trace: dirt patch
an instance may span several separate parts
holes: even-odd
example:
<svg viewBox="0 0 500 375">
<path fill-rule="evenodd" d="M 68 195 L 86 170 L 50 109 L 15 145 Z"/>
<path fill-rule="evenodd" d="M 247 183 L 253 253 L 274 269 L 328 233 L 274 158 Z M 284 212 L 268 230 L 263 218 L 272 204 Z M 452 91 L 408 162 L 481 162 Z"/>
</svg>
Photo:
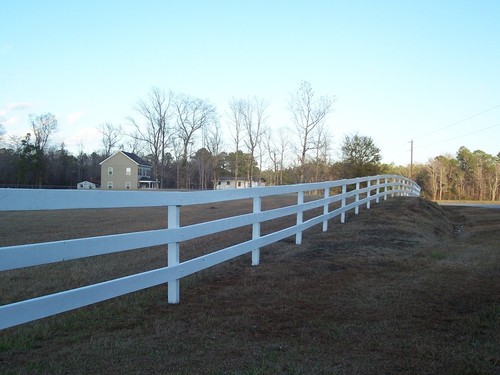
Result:
<svg viewBox="0 0 500 375">
<path fill-rule="evenodd" d="M 248 255 L 189 277 L 181 281 L 181 304 L 173 306 L 166 303 L 166 287 L 156 287 L 75 311 L 0 332 L 0 368 L 7 373 L 60 373 L 275 374 L 499 374 L 500 310 L 500 218 L 499 211 L 464 207 L 442 207 L 426 200 L 414 198 L 393 198 L 363 210 L 359 215 L 349 214 L 345 225 L 333 220 L 326 233 L 319 227 L 306 231 L 301 247 L 290 238 L 262 249 L 260 266 L 251 268 Z M 130 271 L 165 264 L 165 249 L 145 249 L 126 254 L 0 273 L 1 299 L 15 299 L 24 294 L 59 287 L 63 279 L 65 285 L 114 276 L 124 268 Z M 192 216 L 186 210 L 184 220 L 208 220 L 215 215 L 227 215 L 226 209 L 243 213 L 251 208 L 246 201 L 242 206 L 223 207 L 212 205 L 203 211 L 203 218 Z M 95 219 L 87 212 L 88 230 L 111 232 L 119 220 L 108 215 Z M 140 211 L 131 211 L 136 220 L 130 218 L 129 227 L 155 228 L 164 224 L 165 211 L 147 211 L 159 222 L 137 220 Z M 211 241 L 199 241 L 183 247 L 183 252 L 194 254 L 211 250 Z M 67 228 L 59 228 L 58 235 L 67 235 L 67 231 L 79 233 L 78 221 L 66 215 Z M 230 242 L 249 235 L 249 228 L 244 228 L 216 240 Z M 51 238 L 41 220 L 30 228 L 44 238 Z M 3 232 L 1 241 L 8 244 L 20 241 Z M 99 228 L 93 226 L 94 220 L 101 220 Z M 266 202 L 270 207 L 284 202 Z M 9 226 L 16 227 L 11 216 Z"/>
</svg>

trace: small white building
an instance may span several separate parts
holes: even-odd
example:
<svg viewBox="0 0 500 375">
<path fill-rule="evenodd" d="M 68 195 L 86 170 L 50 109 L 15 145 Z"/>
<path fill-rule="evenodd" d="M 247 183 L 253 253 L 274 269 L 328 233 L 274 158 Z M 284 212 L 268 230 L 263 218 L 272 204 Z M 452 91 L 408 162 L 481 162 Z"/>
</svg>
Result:
<svg viewBox="0 0 500 375">
<path fill-rule="evenodd" d="M 254 179 L 252 183 L 246 178 L 242 177 L 237 178 L 231 177 L 220 177 L 215 187 L 216 190 L 232 189 L 237 188 L 247 188 L 252 187 L 265 186 L 265 180 L 261 179 Z"/>
<path fill-rule="evenodd" d="M 82 181 L 77 184 L 77 189 L 85 189 L 87 190 L 92 189 L 96 189 L 98 188 L 97 184 L 87 181 Z"/>
</svg>

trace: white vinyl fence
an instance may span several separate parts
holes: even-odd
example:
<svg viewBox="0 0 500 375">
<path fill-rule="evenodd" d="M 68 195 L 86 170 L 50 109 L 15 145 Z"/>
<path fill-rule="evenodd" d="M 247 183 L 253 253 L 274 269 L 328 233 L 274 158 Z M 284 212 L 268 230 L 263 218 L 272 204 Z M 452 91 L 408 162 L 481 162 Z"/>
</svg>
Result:
<svg viewBox="0 0 500 375">
<path fill-rule="evenodd" d="M 175 304 L 180 302 L 179 281 L 184 277 L 247 253 L 252 252 L 252 265 L 259 265 L 260 248 L 294 235 L 296 243 L 301 244 L 303 231 L 320 223 L 324 232 L 328 229 L 328 220 L 338 216 L 343 223 L 346 212 L 353 209 L 357 215 L 360 206 L 365 205 L 369 209 L 371 203 L 394 196 L 420 196 L 420 188 L 414 181 L 395 175 L 374 176 L 317 183 L 229 190 L 185 192 L 163 191 L 54 190 L 0 189 L 0 211 L 47 210 L 102 208 L 149 207 L 168 206 L 168 228 L 137 232 L 50 242 L 0 247 L 0 272 L 21 268 L 167 244 L 169 264 L 165 267 L 78 288 L 0 306 L 0 330 L 99 302 L 161 284 L 168 283 L 168 302 Z M 188 240 L 252 224 L 252 239 L 184 262 L 180 262 L 180 244 Z M 222 202 L 249 198 L 253 199 L 253 212 L 187 226 L 180 226 L 180 208 L 183 206 Z M 261 210 L 262 197 L 296 193 L 297 199 L 296 204 L 269 210 Z M 289 215 L 296 215 L 296 225 L 261 236 L 260 229 L 261 223 Z M 323 207 L 322 214 L 304 221 L 304 212 Z M 322 191 L 322 198 L 305 202 L 304 193 Z M 336 201 L 335 209 L 330 209 Z"/>
</svg>

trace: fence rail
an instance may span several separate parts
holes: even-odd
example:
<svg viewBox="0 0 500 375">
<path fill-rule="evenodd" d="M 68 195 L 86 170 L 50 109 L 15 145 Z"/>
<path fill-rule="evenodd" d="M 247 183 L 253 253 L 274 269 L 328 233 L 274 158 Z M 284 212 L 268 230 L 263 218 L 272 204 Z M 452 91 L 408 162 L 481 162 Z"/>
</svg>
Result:
<svg viewBox="0 0 500 375">
<path fill-rule="evenodd" d="M 328 229 L 328 221 L 337 216 L 344 222 L 346 212 L 353 210 L 357 214 L 361 205 L 370 208 L 371 203 L 394 196 L 420 196 L 420 187 L 412 180 L 396 175 L 374 176 L 317 183 L 216 191 L 174 192 L 160 191 L 50 190 L 0 189 L 0 211 L 50 210 L 102 208 L 157 207 L 168 206 L 168 227 L 163 229 L 13 246 L 0 247 L 0 272 L 9 270 L 131 250 L 153 246 L 167 245 L 167 266 L 157 269 L 65 291 L 0 306 L 0 330 L 99 302 L 161 284 L 168 283 L 168 303 L 180 302 L 180 280 L 184 277 L 247 253 L 252 252 L 252 265 L 259 265 L 260 248 L 294 235 L 296 244 L 301 244 L 303 231 L 320 223 L 324 232 Z M 180 262 L 180 244 L 188 240 L 248 225 L 252 225 L 252 239 L 187 261 Z M 185 226 L 180 226 L 180 207 L 185 206 L 248 199 L 253 199 L 253 208 L 251 213 Z M 293 205 L 262 211 L 262 198 L 284 194 L 297 194 L 297 203 Z M 261 223 L 291 215 L 296 215 L 296 223 L 289 227 L 264 235 L 260 233 Z M 323 191 L 322 198 L 304 202 L 304 193 Z M 304 221 L 304 212 L 323 207 L 322 214 Z M 341 202 L 334 207 L 332 203 Z"/>
</svg>

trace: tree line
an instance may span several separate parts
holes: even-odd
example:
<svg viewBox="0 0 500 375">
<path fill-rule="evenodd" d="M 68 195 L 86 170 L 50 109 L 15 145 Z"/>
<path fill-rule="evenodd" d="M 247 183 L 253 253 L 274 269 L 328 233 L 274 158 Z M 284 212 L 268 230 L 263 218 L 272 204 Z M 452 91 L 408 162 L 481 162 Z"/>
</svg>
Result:
<svg viewBox="0 0 500 375">
<path fill-rule="evenodd" d="M 416 165 L 416 180 L 423 188 L 425 192 L 431 199 L 438 200 L 465 200 L 498 201 L 500 192 L 500 152 L 496 155 L 489 154 L 481 150 L 471 151 L 467 148 L 463 146 L 456 152 L 456 156 L 448 155 L 440 155 L 430 160 L 426 164 Z"/>
<path fill-rule="evenodd" d="M 146 98 L 138 101 L 134 108 L 134 115 L 127 118 L 128 128 L 133 130 L 126 133 L 121 125 L 106 123 L 97 126 L 101 136 L 101 148 L 89 154 L 80 151 L 76 156 L 67 151 L 64 144 L 54 145 L 50 140 L 57 128 L 57 117 L 50 113 L 29 116 L 30 132 L 23 137 L 6 137 L 5 130 L 0 124 L 0 163 L 0 186 L 33 186 L 74 187 L 79 182 L 86 180 L 100 183 L 100 163 L 118 149 L 136 153 L 152 164 L 152 177 L 158 178 L 161 188 L 212 189 L 222 177 L 245 178 L 249 181 L 265 180 L 267 184 L 272 185 L 313 182 L 387 173 L 396 173 L 415 178 L 423 188 L 426 195 L 433 199 L 467 199 L 498 200 L 499 192 L 500 155 L 493 156 L 480 151 L 471 152 L 463 146 L 455 156 L 438 156 L 427 163 L 413 167 L 382 164 L 380 150 L 370 137 L 357 134 L 343 135 L 339 152 L 340 158 L 336 162 L 332 157 L 331 128 L 327 122 L 336 98 L 316 95 L 310 83 L 303 81 L 289 99 L 289 109 L 292 127 L 270 128 L 268 114 L 269 104 L 266 100 L 254 97 L 231 99 L 222 116 L 214 106 L 206 100 L 153 87 Z"/>
</svg>

